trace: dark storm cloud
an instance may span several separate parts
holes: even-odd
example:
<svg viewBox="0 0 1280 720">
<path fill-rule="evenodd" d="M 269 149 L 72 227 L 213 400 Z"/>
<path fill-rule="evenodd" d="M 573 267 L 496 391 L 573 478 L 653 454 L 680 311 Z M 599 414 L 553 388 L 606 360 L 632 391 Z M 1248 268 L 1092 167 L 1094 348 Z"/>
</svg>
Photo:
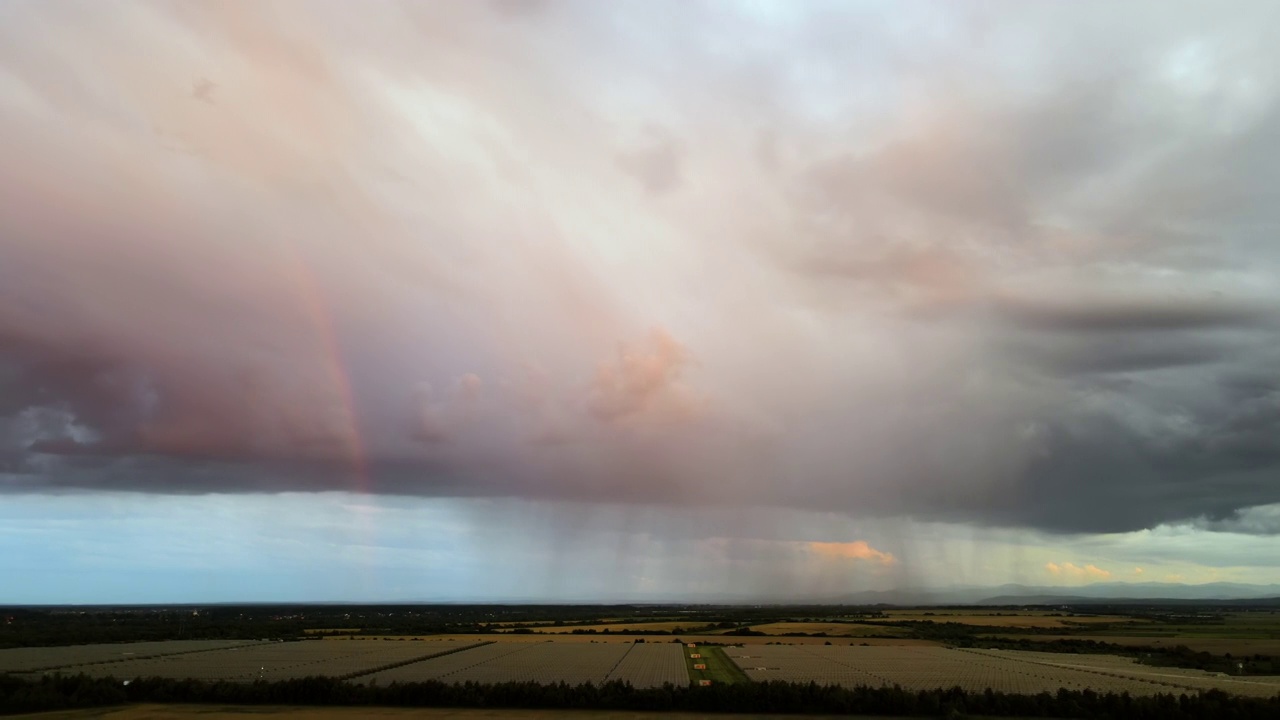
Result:
<svg viewBox="0 0 1280 720">
<path fill-rule="evenodd" d="M 1197 439 L 1170 442 L 1138 433 L 1110 418 L 1092 418 L 1086 427 L 1054 428 L 1043 454 L 1026 467 L 1027 481 L 1019 487 L 1015 504 L 1008 512 L 1028 518 L 1032 526 L 1071 532 L 1116 532 L 1144 527 L 1187 516 L 1226 517 L 1243 507 L 1280 501 L 1271 479 L 1280 463 L 1280 443 L 1272 442 L 1259 463 L 1243 453 L 1206 448 Z M 1221 418 L 1213 432 L 1225 435 L 1232 444 L 1241 440 L 1229 428 L 1231 418 Z"/>
<path fill-rule="evenodd" d="M 1077 324 L 1061 332 L 1051 332 L 1038 325 L 1036 332 L 1010 333 L 999 346 L 1002 351 L 1019 358 L 1030 367 L 1039 366 L 1047 372 L 1066 379 L 1076 375 L 1114 374 L 1197 366 L 1203 366 L 1211 373 L 1222 372 L 1229 366 L 1241 358 L 1275 351 L 1273 339 L 1265 332 L 1238 332 L 1229 326 L 1219 329 L 1207 328 L 1197 331 L 1151 330 L 1159 322 L 1140 323 L 1123 331 L 1109 321 L 1103 327 L 1084 332 Z M 1248 386 L 1241 385 L 1238 392 L 1248 392 Z"/>
<path fill-rule="evenodd" d="M 1280 534 L 1280 512 L 1274 507 L 1237 510 L 1227 517 L 1213 518 L 1204 518 L 1194 524 L 1195 528 L 1219 532 L 1229 532 L 1250 535 L 1271 536 Z"/>
<path fill-rule="evenodd" d="M 998 311 L 1010 321 L 1026 329 L 1076 333 L 1118 333 L 1133 334 L 1190 330 L 1207 330 L 1241 328 L 1280 329 L 1277 323 L 1280 313 L 1274 308 L 1202 299 L 1190 301 L 1179 298 L 1142 297 L 1130 299 L 1118 298 L 1110 301 L 1085 298 L 1068 303 L 1007 303 Z"/>
<path fill-rule="evenodd" d="M 734 7 L 694 2 L 628 6 L 559 2 L 309 4 L 232 2 L 183 6 L 13 3 L 0 10 L 0 315 L 0 482 L 10 489 L 68 492 L 97 488 L 172 493 L 356 490 L 381 493 L 699 505 L 732 503 L 1088 532 L 1132 529 L 1199 517 L 1222 526 L 1280 498 L 1280 279 L 1276 168 L 1280 166 L 1280 55 L 1266 33 L 1280 18 L 1267 2 L 1224 13 L 1174 5 L 890 5 L 880 14 L 784 3 Z"/>
</svg>

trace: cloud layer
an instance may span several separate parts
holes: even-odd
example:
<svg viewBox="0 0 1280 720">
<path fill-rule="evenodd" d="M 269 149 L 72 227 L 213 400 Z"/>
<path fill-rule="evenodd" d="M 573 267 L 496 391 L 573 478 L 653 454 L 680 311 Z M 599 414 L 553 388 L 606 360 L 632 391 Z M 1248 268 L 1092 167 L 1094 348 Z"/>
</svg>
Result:
<svg viewBox="0 0 1280 720">
<path fill-rule="evenodd" d="M 664 504 L 744 504 L 1083 532 L 1132 530 L 1184 519 L 1271 535 L 1277 525 L 1251 509 L 1280 499 L 1280 249 L 1273 237 L 1280 220 L 1280 52 L 1266 33 L 1280 17 L 1274 3 L 1246 4 L 1230 14 L 1164 4 L 976 5 L 656 3 L 623 7 L 587 2 L 224 2 L 196 4 L 5 3 L 0 9 L 0 400 L 0 484 L 22 492 L 121 489 L 161 493 L 351 491 Z"/>
</svg>

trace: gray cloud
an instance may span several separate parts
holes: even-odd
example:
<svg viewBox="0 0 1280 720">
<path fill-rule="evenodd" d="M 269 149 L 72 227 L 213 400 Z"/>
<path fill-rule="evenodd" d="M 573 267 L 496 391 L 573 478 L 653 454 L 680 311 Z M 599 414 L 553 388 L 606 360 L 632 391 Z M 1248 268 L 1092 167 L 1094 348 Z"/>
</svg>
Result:
<svg viewBox="0 0 1280 720">
<path fill-rule="evenodd" d="M 1259 326 L 1274 331 L 1277 312 L 1272 308 L 1229 303 L 1207 298 L 1192 300 L 1181 298 L 1159 298 L 1149 297 L 1104 299 L 1089 298 L 1069 303 L 1007 303 L 1001 310 L 1010 321 L 1029 329 L 1063 332 L 1094 333 L 1136 333 L 1188 330 L 1208 330 Z"/>
<path fill-rule="evenodd" d="M 1248 535 L 1271 536 L 1280 535 L 1280 507 L 1272 506 L 1265 506 L 1236 511 L 1226 517 L 1202 518 L 1193 524 L 1193 528 L 1217 532 L 1227 532 Z"/>
<path fill-rule="evenodd" d="M 1191 5 L 906 6 L 881 14 L 778 4 L 751 9 L 690 2 L 621 8 L 585 2 L 373 3 L 356 14 L 342 2 L 178 6 L 142 4 L 109 14 L 92 3 L 11 3 L 0 10 L 0 292 L 0 468 L 8 488 L 54 492 L 109 488 L 165 493 L 357 489 L 369 492 L 694 505 L 744 504 L 1088 532 L 1125 530 L 1196 518 L 1227 525 L 1280 497 L 1280 405 L 1274 368 L 1280 366 L 1280 252 L 1275 244 L 1280 55 L 1265 33 L 1280 17 L 1268 2 L 1210 15 Z"/>
</svg>

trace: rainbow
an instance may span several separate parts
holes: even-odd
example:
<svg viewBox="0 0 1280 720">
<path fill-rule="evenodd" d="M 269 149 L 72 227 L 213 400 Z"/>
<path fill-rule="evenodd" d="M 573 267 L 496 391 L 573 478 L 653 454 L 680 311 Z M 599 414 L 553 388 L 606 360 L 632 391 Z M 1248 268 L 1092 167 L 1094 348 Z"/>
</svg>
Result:
<svg viewBox="0 0 1280 720">
<path fill-rule="evenodd" d="M 352 489 L 359 494 L 370 494 L 372 490 L 372 477 L 369 468 L 367 446 L 360 428 L 353 387 L 335 327 L 329 304 L 314 271 L 294 246 L 290 243 L 285 265 L 290 283 L 319 343 L 328 383 L 336 394 L 340 406 L 342 435 L 340 449 L 353 477 Z M 371 554 L 378 545 L 371 509 L 363 505 L 356 505 L 357 524 L 365 540 L 364 545 Z M 366 575 L 363 579 L 363 588 L 373 588 L 371 574 L 374 563 L 367 561 L 363 565 Z"/>
<path fill-rule="evenodd" d="M 356 480 L 356 489 L 365 494 L 371 490 L 371 478 L 368 468 L 366 446 L 360 429 L 352 385 L 327 301 L 314 273 L 302 257 L 294 250 L 289 266 L 292 284 L 320 344 L 328 380 L 335 391 L 340 405 L 341 423 L 344 430 L 342 449 Z"/>
</svg>

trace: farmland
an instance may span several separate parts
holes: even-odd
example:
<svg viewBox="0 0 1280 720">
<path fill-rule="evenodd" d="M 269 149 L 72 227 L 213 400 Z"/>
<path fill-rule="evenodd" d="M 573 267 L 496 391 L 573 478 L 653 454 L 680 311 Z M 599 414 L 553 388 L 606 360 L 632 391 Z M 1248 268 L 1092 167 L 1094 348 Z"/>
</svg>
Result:
<svg viewBox="0 0 1280 720">
<path fill-rule="evenodd" d="M 816 634 L 833 637 L 865 637 L 879 635 L 906 635 L 910 630 L 871 624 L 843 622 L 777 622 L 752 626 L 752 630 L 761 632 L 767 635 Z"/>
<path fill-rule="evenodd" d="M 1211 653 L 1217 655 L 1230 654 L 1236 656 L 1248 656 L 1258 654 L 1270 656 L 1280 656 L 1280 638 L 1252 638 L 1212 637 L 1181 635 L 1106 635 L 1089 633 L 1065 635 L 1038 635 L 1033 638 L 1039 642 L 1065 640 L 1089 641 L 1113 644 L 1126 647 L 1143 647 L 1155 650 L 1184 646 L 1194 651 Z M 986 638 L 1021 639 L 1029 636 L 1006 633 L 993 633 L 981 636 Z"/>
<path fill-rule="evenodd" d="M 827 642 L 901 646 L 938 646 L 942 644 L 936 641 L 911 637 L 870 637 L 852 636 L 843 638 L 821 637 L 785 637 L 768 635 L 738 636 L 686 633 L 678 637 L 658 638 L 620 633 L 600 634 L 579 634 L 557 635 L 492 633 L 488 634 L 454 634 L 442 636 L 414 636 L 410 638 L 378 636 L 360 639 L 405 640 L 449 639 L 468 642 L 489 641 L 503 643 L 525 643 L 551 641 L 558 643 L 601 644 L 629 644 L 641 639 L 651 643 L 666 643 L 681 638 L 702 643 L 709 642 L 723 644 L 764 644 L 780 642 L 791 644 L 823 644 Z M 350 638 L 326 638 L 331 642 L 345 642 Z"/>
<path fill-rule="evenodd" d="M 55 647 L 34 647 L 0 650 L 0 672 L 25 672 L 64 669 L 69 667 L 144 661 L 150 659 L 163 657 L 169 662 L 181 655 L 255 645 L 255 641 L 233 641 L 206 640 L 202 641 L 173 641 L 86 645 Z"/>
<path fill-rule="evenodd" d="M 56 672 L 118 678 L 149 677 L 230 681 L 279 680 L 316 675 L 379 682 L 438 680 L 449 682 L 486 682 L 527 681 L 576 684 L 623 680 L 637 687 L 656 687 L 668 683 L 683 685 L 689 681 L 680 647 L 672 644 L 618 643 L 580 643 L 463 641 L 437 639 L 402 642 L 366 640 L 282 642 L 245 644 L 177 642 L 55 648 L 26 648 L 0 651 L 0 670 L 18 673 Z"/>
<path fill-rule="evenodd" d="M 1122 657 L 940 648 L 896 647 L 767 645 L 729 648 L 724 651 L 754 681 L 777 680 L 842 685 L 899 686 L 910 691 L 957 685 L 969 691 L 982 691 L 988 688 L 1001 692 L 1033 694 L 1067 688 L 1142 695 L 1193 692 L 1215 688 L 1237 694 L 1268 697 L 1280 693 L 1280 677 L 1226 678 L 1198 671 L 1146 667 Z"/>
<path fill-rule="evenodd" d="M 596 684 L 612 680 L 624 680 L 637 687 L 657 687 L 667 683 L 683 685 L 689 682 L 680 645 L 675 644 L 621 643 L 605 643 L 595 644 L 540 642 L 536 643 L 493 643 L 452 655 L 423 661 L 376 673 L 360 679 L 362 683 L 418 682 L 426 680 L 491 683 L 514 681 L 530 681 L 544 683 L 564 682 L 575 685 L 588 682 Z"/>
<path fill-rule="evenodd" d="M 989 650 L 969 650 L 968 653 L 988 658 L 993 658 L 1055 669 L 1076 670 L 1096 675 L 1133 679 L 1158 685 L 1163 684 L 1189 691 L 1216 689 L 1236 694 L 1269 697 L 1280 693 L 1280 676 L 1227 677 L 1220 674 L 1179 668 L 1155 667 L 1138 664 L 1131 659 L 1112 655 L 1087 655 Z"/>
<path fill-rule="evenodd" d="M 966 610 L 954 611 L 937 609 L 933 610 L 888 610 L 884 612 L 886 620 L 896 622 L 919 622 L 956 623 L 973 626 L 1019 628 L 1070 628 L 1080 626 L 1121 623 L 1145 623 L 1149 620 L 1115 615 L 1068 615 L 1037 611 L 993 611 L 980 613 Z"/>
<path fill-rule="evenodd" d="M 274 680 L 315 675 L 342 677 L 368 672 L 383 666 L 428 657 L 469 647 L 468 643 L 445 641 L 425 641 L 410 643 L 392 643 L 372 641 L 333 642 L 327 643 L 318 641 L 217 644 L 204 643 L 205 647 L 191 648 L 195 643 L 179 641 L 171 643 L 154 643 L 53 648 L 26 648 L 0 651 L 0 671 L 56 671 L 69 674 L 82 673 L 95 677 L 159 677 L 183 679 L 249 681 L 258 679 Z"/>
<path fill-rule="evenodd" d="M 730 660 L 721 647 L 715 646 L 698 646 L 691 643 L 692 647 L 687 647 L 684 653 L 690 680 L 699 684 L 705 682 L 730 684 L 750 681 L 748 677 Z"/>
<path fill-rule="evenodd" d="M 378 697 L 382 689 L 413 687 L 439 701 L 471 701 L 447 688 L 500 688 L 506 683 L 592 685 L 583 695 L 697 690 L 703 680 L 746 698 L 761 679 L 870 687 L 914 693 L 959 686 L 971 692 L 1056 693 L 1057 689 L 1126 692 L 1135 697 L 1220 690 L 1245 698 L 1280 694 L 1280 617 L 1270 609 L 1171 606 L 934 608 L 762 606 L 602 606 L 598 607 L 466 606 L 281 606 L 175 609 L 10 609 L 0 616 L 0 678 L 34 683 L 58 673 L 126 687 L 116 680 L 158 678 L 126 686 L 142 688 L 132 701 L 180 699 L 222 703 L 218 693 L 175 696 L 145 694 L 167 682 L 226 682 L 239 690 L 304 678 L 322 678 L 332 697 Z M 149 639 L 145 642 L 84 642 L 82 638 L 131 636 Z M 696 643 L 699 659 L 690 658 L 688 644 Z M 288 702 L 308 702 L 305 692 Z M 610 681 L 631 683 L 623 691 Z"/>
<path fill-rule="evenodd" d="M 1216 688 L 1233 694 L 1268 697 L 1280 693 L 1280 676 L 1230 677 L 1198 670 L 1142 665 L 1122 656 L 947 647 L 919 644 L 872 645 L 854 641 L 817 644 L 814 638 L 787 638 L 798 643 L 745 643 L 725 648 L 700 644 L 695 649 L 675 642 L 583 642 L 579 636 L 525 636 L 499 641 L 477 637 L 403 641 L 373 640 L 319 640 L 282 642 L 188 641 L 52 648 L 20 648 L 0 651 L 0 670 L 32 676 L 54 672 L 116 678 L 152 677 L 243 682 L 322 676 L 368 685 L 429 681 L 489 683 L 517 682 L 595 684 L 621 679 L 638 688 L 687 685 L 690 681 L 706 679 L 718 683 L 775 680 L 856 686 L 901 687 L 910 691 L 959 686 L 969 691 L 995 690 L 1012 693 L 1053 692 L 1060 688 L 1148 695 L 1161 692 L 1197 692 Z"/>
<path fill-rule="evenodd" d="M 560 626 L 539 626 L 530 628 L 533 632 L 542 633 L 600 633 L 607 632 L 611 633 L 646 632 L 681 632 L 701 625 L 701 623 L 690 623 L 686 621 L 637 622 L 620 622 L 590 625 Z"/>
</svg>

